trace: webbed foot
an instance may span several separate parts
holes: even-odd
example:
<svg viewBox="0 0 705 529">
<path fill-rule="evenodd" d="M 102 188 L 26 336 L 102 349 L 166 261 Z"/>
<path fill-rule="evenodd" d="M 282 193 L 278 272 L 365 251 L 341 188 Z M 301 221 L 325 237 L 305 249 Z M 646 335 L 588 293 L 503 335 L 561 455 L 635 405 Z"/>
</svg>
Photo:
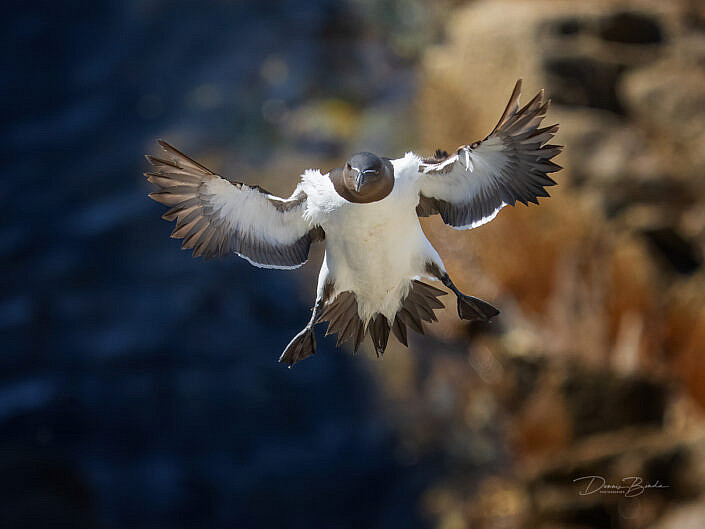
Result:
<svg viewBox="0 0 705 529">
<path fill-rule="evenodd" d="M 293 338 L 279 358 L 279 362 L 287 363 L 290 368 L 297 362 L 302 360 L 316 353 L 316 342 L 313 327 L 307 326 Z"/>
<path fill-rule="evenodd" d="M 457 305 L 459 317 L 462 319 L 471 321 L 476 320 L 488 322 L 493 317 L 498 315 L 500 311 L 490 304 L 476 297 L 461 294 L 457 296 Z"/>
</svg>

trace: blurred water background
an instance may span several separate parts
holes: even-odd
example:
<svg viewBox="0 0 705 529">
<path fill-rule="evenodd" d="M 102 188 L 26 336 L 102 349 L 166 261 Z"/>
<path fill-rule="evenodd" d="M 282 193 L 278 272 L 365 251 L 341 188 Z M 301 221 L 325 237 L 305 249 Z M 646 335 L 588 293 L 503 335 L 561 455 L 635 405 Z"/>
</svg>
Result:
<svg viewBox="0 0 705 529">
<path fill-rule="evenodd" d="M 560 0 L 392 1 L 152 2 L 11 2 L 2 18 L 2 222 L 0 226 L 0 528 L 298 527 L 581 528 L 700 528 L 705 521 L 705 271 L 705 10 L 697 0 L 574 3 Z M 352 151 L 367 150 L 394 157 L 410 149 L 426 153 L 480 139 L 493 127 L 517 77 L 525 78 L 525 101 L 542 86 L 555 102 L 548 121 L 561 123 L 559 142 L 567 145 L 554 197 L 535 207 L 504 210 L 493 223 L 471 232 L 450 231 L 436 218 L 422 222 L 460 287 L 502 308 L 500 320 L 485 328 L 458 321 L 452 306 L 406 349 L 393 345 L 380 361 L 368 350 L 355 357 L 319 334 L 319 353 L 289 371 L 275 359 L 308 318 L 321 251 L 296 273 L 256 269 L 237 257 L 204 263 L 179 250 L 159 207 L 148 199 L 143 156 L 160 136 L 225 175 L 288 195 L 304 168 L 336 168 Z M 629 475 L 668 485 L 637 496 L 582 494 L 574 479 L 593 474 L 615 483 Z"/>
</svg>

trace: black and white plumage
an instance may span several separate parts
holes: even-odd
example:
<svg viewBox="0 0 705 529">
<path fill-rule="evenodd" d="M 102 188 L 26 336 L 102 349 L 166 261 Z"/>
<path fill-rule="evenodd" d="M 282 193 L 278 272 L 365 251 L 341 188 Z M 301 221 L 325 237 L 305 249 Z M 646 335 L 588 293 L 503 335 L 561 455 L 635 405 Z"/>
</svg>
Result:
<svg viewBox="0 0 705 529">
<path fill-rule="evenodd" d="M 456 229 L 471 229 L 491 221 L 505 205 L 514 205 L 517 200 L 527 206 L 529 201 L 538 205 L 538 198 L 550 196 L 544 187 L 557 184 L 547 174 L 562 168 L 550 160 L 562 150 L 562 146 L 546 144 L 558 130 L 558 125 L 538 129 L 549 107 L 549 101 L 543 102 L 543 89 L 523 108 L 519 109 L 521 79 L 516 85 L 505 110 L 496 126 L 484 140 L 460 147 L 453 156 L 447 156 L 440 160 L 428 160 L 421 164 L 420 171 L 429 177 L 421 181 L 419 215 L 424 216 L 439 212 L 445 223 Z"/>
<path fill-rule="evenodd" d="M 204 256 L 208 258 L 234 253 L 243 257 L 256 266 L 286 269 L 296 268 L 306 262 L 311 242 L 322 239 L 324 234 L 320 228 L 310 227 L 304 216 L 306 205 L 306 196 L 299 185 L 290 198 L 284 199 L 274 196 L 258 186 L 253 187 L 224 179 L 160 139 L 160 143 L 166 154 L 166 159 L 147 155 L 147 159 L 155 168 L 153 172 L 145 173 L 149 181 L 161 189 L 148 195 L 153 199 L 172 208 L 163 215 L 164 220 L 177 221 L 171 237 L 184 239 L 182 249 L 193 249 L 194 257 Z"/>
<path fill-rule="evenodd" d="M 284 269 L 300 267 L 307 260 L 311 243 L 325 241 L 325 256 L 319 275 L 316 303 L 309 323 L 289 344 L 279 360 L 290 365 L 315 353 L 314 324 L 329 321 L 327 334 L 338 333 L 338 345 L 352 339 L 355 351 L 368 333 L 378 354 L 384 353 L 391 332 L 406 346 L 408 328 L 423 334 L 423 322 L 437 321 L 433 311 L 445 307 L 438 298 L 447 293 L 420 280 L 424 278 L 439 280 L 456 295 L 459 317 L 487 321 L 500 312 L 489 304 L 459 291 L 450 279 L 440 257 L 421 229 L 419 217 L 439 213 L 446 224 L 456 229 L 471 229 L 490 221 L 506 205 L 538 203 L 538 197 L 549 197 L 544 188 L 556 184 L 547 174 L 562 169 L 551 160 L 563 147 L 549 144 L 559 125 L 539 128 L 550 105 L 541 92 L 525 106 L 519 109 L 521 79 L 516 85 L 509 102 L 495 129 L 482 141 L 462 146 L 451 156 L 439 151 L 432 160 L 410 153 L 393 161 L 370 153 L 357 153 L 343 167 L 324 174 L 317 170 L 307 170 L 289 199 L 281 199 L 262 189 L 224 179 L 160 140 L 166 156 L 146 156 L 155 169 L 145 176 L 160 189 L 149 197 L 172 208 L 162 217 L 177 224 L 171 237 L 184 239 L 182 247 L 207 258 L 235 253 L 257 266 Z"/>
</svg>

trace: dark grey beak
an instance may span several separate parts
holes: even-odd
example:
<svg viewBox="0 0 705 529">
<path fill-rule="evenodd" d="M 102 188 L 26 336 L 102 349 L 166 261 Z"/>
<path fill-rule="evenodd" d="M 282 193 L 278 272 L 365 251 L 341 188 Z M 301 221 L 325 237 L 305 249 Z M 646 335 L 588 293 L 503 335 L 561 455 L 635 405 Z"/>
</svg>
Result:
<svg viewBox="0 0 705 529">
<path fill-rule="evenodd" d="M 362 172 L 358 172 L 357 176 L 355 178 L 355 192 L 359 192 L 362 187 L 364 186 L 367 181 L 367 175 Z"/>
</svg>

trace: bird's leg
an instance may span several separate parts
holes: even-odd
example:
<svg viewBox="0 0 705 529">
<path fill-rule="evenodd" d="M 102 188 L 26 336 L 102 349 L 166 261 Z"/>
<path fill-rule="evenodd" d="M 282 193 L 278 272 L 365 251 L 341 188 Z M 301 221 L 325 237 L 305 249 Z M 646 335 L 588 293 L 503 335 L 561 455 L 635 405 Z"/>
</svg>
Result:
<svg viewBox="0 0 705 529">
<path fill-rule="evenodd" d="M 299 332 L 289 343 L 280 357 L 279 362 L 287 363 L 291 367 L 297 362 L 315 354 L 316 350 L 316 342 L 313 328 L 322 310 L 324 303 L 324 299 L 318 299 L 315 304 L 312 310 L 312 315 L 309 321 L 302 331 Z"/>
<path fill-rule="evenodd" d="M 499 310 L 494 307 L 490 304 L 478 298 L 464 294 L 455 286 L 446 272 L 439 273 L 439 278 L 445 286 L 454 292 L 457 297 L 457 306 L 459 317 L 466 320 L 478 320 L 487 322 L 493 317 L 499 314 Z"/>
</svg>

